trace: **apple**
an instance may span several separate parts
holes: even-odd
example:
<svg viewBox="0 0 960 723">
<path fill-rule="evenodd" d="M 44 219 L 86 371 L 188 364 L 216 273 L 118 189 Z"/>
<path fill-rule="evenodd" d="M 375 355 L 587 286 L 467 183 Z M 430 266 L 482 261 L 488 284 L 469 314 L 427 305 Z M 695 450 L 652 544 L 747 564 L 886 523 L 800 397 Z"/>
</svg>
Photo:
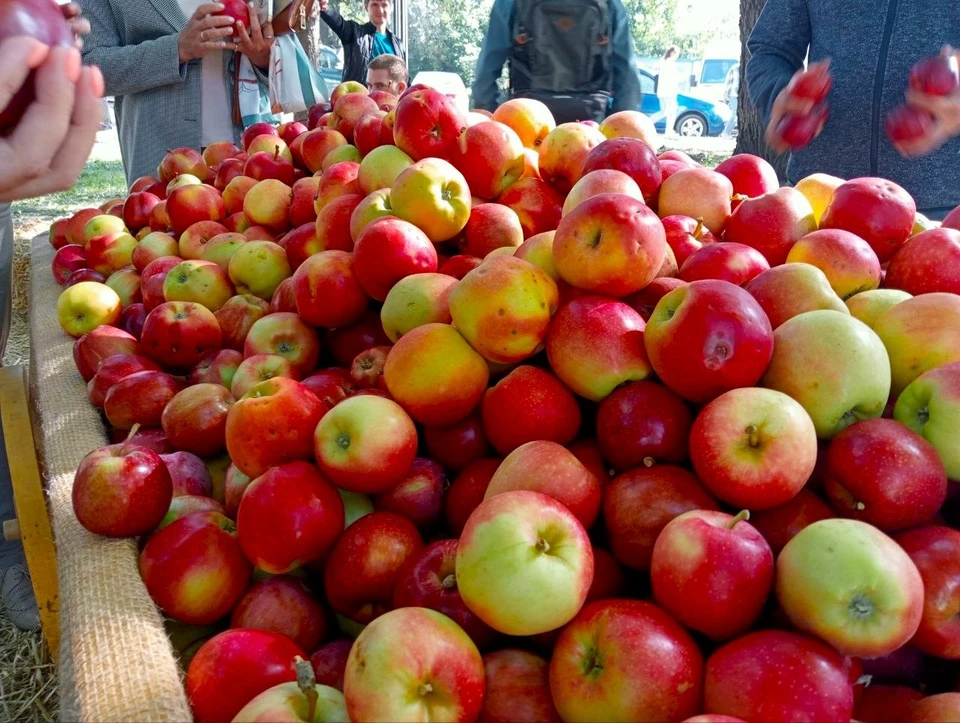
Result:
<svg viewBox="0 0 960 723">
<path fill-rule="evenodd" d="M 365 94 L 355 93 L 348 93 L 332 102 L 333 107 L 332 114 L 328 120 L 328 126 L 342 134 L 348 142 L 353 142 L 354 130 L 362 117 L 368 114 L 378 112 L 378 107 L 375 101 Z"/>
<path fill-rule="evenodd" d="M 239 246 L 231 257 L 228 266 L 229 276 L 239 294 L 251 294 L 268 301 L 282 281 L 291 276 L 292 272 L 283 247 L 271 241 L 249 241 Z"/>
<path fill-rule="evenodd" d="M 371 150 L 360 162 L 357 178 L 357 182 L 361 193 L 365 196 L 377 190 L 391 187 L 396 179 L 403 171 L 414 163 L 413 159 L 395 146 L 385 145 Z"/>
<path fill-rule="evenodd" d="M 377 219 L 394 215 L 392 207 L 390 188 L 376 190 L 364 198 L 355 208 L 350 217 L 349 230 L 351 239 L 355 241 L 366 227 Z"/>
<path fill-rule="evenodd" d="M 898 398 L 894 411 L 894 418 L 930 442 L 936 450 L 950 479 L 960 479 L 960 451 L 956 448 L 954 432 L 960 401 L 960 362 L 955 362 L 929 370 L 910 383 Z"/>
<path fill-rule="evenodd" d="M 121 304 L 124 309 L 134 303 L 142 303 L 141 281 L 139 273 L 131 266 L 127 266 L 114 272 L 103 282 L 117 293 L 121 300 Z"/>
<path fill-rule="evenodd" d="M 731 200 L 733 196 L 733 186 L 729 179 L 721 174 L 704 168 L 689 168 L 675 172 L 662 182 L 658 199 L 658 211 L 661 218 L 676 215 L 682 215 L 697 219 L 702 218 L 705 226 L 713 233 L 720 235 L 731 213 Z"/>
<path fill-rule="evenodd" d="M 807 486 L 784 504 L 751 514 L 750 522 L 766 539 L 774 553 L 778 554 L 782 549 L 798 532 L 814 522 L 836 516 L 832 509 Z"/>
<path fill-rule="evenodd" d="M 417 226 L 397 218 L 382 218 L 369 225 L 358 237 L 354 251 L 354 269 L 358 280 L 366 292 L 376 300 L 383 301 L 392 287 L 401 279 L 416 273 L 434 273 L 437 268 L 437 253 L 429 238 Z"/>
<path fill-rule="evenodd" d="M 383 377 L 383 369 L 386 359 L 391 347 L 387 345 L 373 347 L 362 352 L 354 359 L 348 373 L 348 378 L 351 388 L 355 390 L 372 389 L 385 390 L 385 383 Z"/>
<path fill-rule="evenodd" d="M 95 407 L 103 407 L 106 395 L 112 386 L 125 377 L 141 371 L 159 371 L 159 367 L 149 359 L 138 355 L 120 353 L 113 355 L 102 360 L 94 376 L 89 381 L 87 386 L 89 399 Z"/>
<path fill-rule="evenodd" d="M 797 633 L 775 630 L 765 630 L 751 633 L 728 643 L 714 652 L 707 661 L 704 689 L 704 709 L 710 713 L 730 715 L 746 720 L 794 721 L 799 720 L 851 720 L 854 703 L 854 691 L 842 657 L 824 644 Z"/>
<path fill-rule="evenodd" d="M 58 321 L 65 332 L 77 339 L 101 325 L 112 325 L 119 319 L 122 307 L 120 298 L 114 290 L 104 284 L 90 281 L 84 281 L 65 289 L 58 297 L 56 310 Z"/>
<path fill-rule="evenodd" d="M 425 608 L 404 608 L 387 613 L 370 624 L 358 637 L 348 659 L 344 681 L 344 693 L 350 720 L 475 720 L 482 709 L 484 694 L 484 666 L 476 646 L 458 625 L 443 614 Z"/>
<path fill-rule="evenodd" d="M 349 491 L 375 494 L 384 492 L 404 479 L 416 455 L 417 433 L 412 420 L 394 401 L 375 396 L 362 396 L 344 400 L 324 415 L 315 431 L 314 444 L 316 458 L 322 472 L 338 486 Z"/>
<path fill-rule="evenodd" d="M 819 636 L 843 654 L 865 657 L 881 657 L 904 645 L 917 631 L 923 612 L 923 584 L 919 571 L 905 551 L 877 528 L 859 520 L 829 519 L 816 522 L 803 529 L 786 545 L 777 560 L 776 592 L 781 607 L 795 628 Z"/>
<path fill-rule="evenodd" d="M 106 214 L 101 214 L 92 217 L 83 227 L 81 245 L 86 247 L 93 238 L 114 234 L 129 233 L 122 219 L 112 215 Z"/>
<path fill-rule="evenodd" d="M 282 683 L 265 690 L 254 698 L 241 709 L 233 719 L 236 723 L 249 723 L 255 721 L 285 719 L 295 721 L 308 721 L 312 723 L 323 723 L 347 720 L 345 701 L 341 692 L 328 686 L 316 684 L 312 671 L 305 681 Z M 298 659 L 297 664 L 298 675 L 302 664 L 310 669 L 310 664 Z"/>
<path fill-rule="evenodd" d="M 490 120 L 485 120 L 469 127 L 459 137 L 450 154 L 451 163 L 464 175 L 472 192 L 481 198 L 491 200 L 496 198 L 523 175 L 525 166 L 523 143 L 515 131 L 506 124 Z"/>
<path fill-rule="evenodd" d="M 653 121 L 646 115 L 638 111 L 619 111 L 606 117 L 600 125 L 601 132 L 608 138 L 635 138 L 643 141 L 655 150 L 659 143 Z"/>
<path fill-rule="evenodd" d="M 805 312 L 821 309 L 828 309 L 849 315 L 849 309 L 831 287 L 828 278 L 819 268 L 806 263 L 790 263 L 763 271 L 746 284 L 744 288 L 756 299 L 767 315 L 773 328 L 777 328 L 786 321 Z"/>
<path fill-rule="evenodd" d="M 562 216 L 565 216 L 581 204 L 595 196 L 606 194 L 614 194 L 626 196 L 643 202 L 643 196 L 638 185 L 632 178 L 622 171 L 613 169 L 601 169 L 585 173 L 573 187 L 565 199 L 562 210 Z"/>
<path fill-rule="evenodd" d="M 915 296 L 922 294 L 937 292 L 947 292 L 960 295 L 960 275 L 956 274 L 955 267 L 960 255 L 960 231 L 947 228 L 934 228 L 911 237 L 896 252 L 890 261 L 884 281 L 884 287 L 903 290 Z"/>
<path fill-rule="evenodd" d="M 595 148 L 606 141 L 605 136 L 597 129 L 578 123 L 564 123 L 551 130 L 543 140 L 538 149 L 538 167 L 543 180 L 565 196 L 585 171 L 585 163 L 589 153 Z M 644 149 L 650 149 L 644 144 Z"/>
<path fill-rule="evenodd" d="M 464 418 L 480 403 L 489 379 L 489 368 L 484 360 L 453 327 L 445 324 L 431 323 L 413 329 L 398 340 L 389 353 L 384 370 L 384 378 L 390 395 L 417 421 L 429 425 L 442 425 L 451 424 Z"/>
<path fill-rule="evenodd" d="M 96 374 L 100 365 L 105 359 L 118 354 L 135 355 L 139 353 L 139 346 L 135 337 L 124 331 L 112 326 L 105 325 L 96 328 L 79 338 L 73 345 L 73 357 L 78 371 L 85 382 L 89 382 Z"/>
<path fill-rule="evenodd" d="M 675 620 L 653 604 L 634 600 L 605 600 L 589 603 L 561 633 L 555 645 L 549 673 L 553 701 L 563 720 L 681 720 L 699 712 L 703 686 L 703 658 L 692 638 Z M 638 670 L 644 670 L 642 678 L 635 675 Z"/>
<path fill-rule="evenodd" d="M 449 472 L 459 472 L 489 453 L 489 445 L 479 414 L 475 414 L 451 425 L 441 426 L 427 426 L 424 430 L 424 441 L 429 456 L 438 462 Z"/>
<path fill-rule="evenodd" d="M 257 384 L 234 404 L 228 415 L 226 430 L 227 451 L 237 468 L 252 478 L 256 478 L 271 467 L 302 459 L 309 459 L 313 452 L 313 434 L 327 407 L 307 388 L 292 379 L 277 377 Z"/>
<path fill-rule="evenodd" d="M 874 329 L 888 351 L 892 373 L 892 395 L 897 396 L 915 379 L 926 371 L 956 361 L 960 361 L 960 297 L 954 294 L 938 292 L 907 299 L 897 304 L 881 315 L 874 325 Z"/>
<path fill-rule="evenodd" d="M 497 203 L 481 203 L 471 210 L 469 220 L 464 230 L 464 236 L 460 246 L 464 254 L 483 258 L 496 249 L 504 247 L 511 248 L 519 247 L 523 242 L 523 230 L 518 216 L 512 209 Z"/>
<path fill-rule="evenodd" d="M 275 686 L 296 680 L 295 659 L 306 659 L 306 654 L 288 637 L 269 631 L 245 629 L 224 631 L 208 640 L 195 655 L 186 672 L 185 688 L 196 723 L 210 723 L 234 719 L 248 703 Z"/>
<path fill-rule="evenodd" d="M 563 445 L 572 442 L 580 429 L 581 413 L 575 397 L 558 379 L 547 371 L 534 366 L 518 366 L 485 393 L 482 404 L 483 431 L 495 449 L 502 455 L 507 455 L 522 445 L 537 440 L 547 440 Z"/>
<path fill-rule="evenodd" d="M 179 392 L 169 401 L 162 414 L 161 421 L 164 431 L 172 444 L 178 449 L 205 457 L 213 456 L 225 448 L 225 429 L 227 415 L 234 401 L 227 389 L 223 385 L 208 383 L 200 383 L 189 387 Z"/>
<path fill-rule="evenodd" d="M 733 516 L 723 512 L 696 510 L 682 514 L 668 523 L 656 539 L 651 562 L 651 580 L 656 601 L 688 628 L 704 633 L 713 640 L 726 640 L 741 635 L 750 628 L 760 615 L 773 586 L 774 572 L 774 557 L 769 545 L 758 531 L 746 521 L 750 515 L 745 512 Z"/>
<path fill-rule="evenodd" d="M 224 507 L 218 502 L 210 497 L 198 495 L 182 495 L 173 498 L 166 513 L 160 523 L 154 529 L 158 531 L 181 519 L 195 513 L 214 512 L 225 515 Z"/>
<path fill-rule="evenodd" d="M 818 136 L 829 117 L 829 107 L 825 102 L 815 105 L 809 113 L 802 115 L 791 113 L 783 116 L 776 128 L 776 135 L 795 152 L 805 148 Z"/>
<path fill-rule="evenodd" d="M 947 474 L 935 448 L 919 435 L 898 422 L 887 419 L 871 419 L 856 423 L 842 431 L 831 442 L 827 453 L 826 492 L 835 509 L 845 516 L 864 521 L 889 532 L 911 528 L 930 520 L 944 503 L 947 493 Z"/>
<path fill-rule="evenodd" d="M 408 167 L 398 175 L 390 189 L 390 199 L 394 214 L 404 220 L 419 226 L 435 244 L 451 239 L 463 230 L 469 219 L 471 205 L 468 185 L 462 174 L 446 161 L 438 158 L 427 158 Z"/>
<path fill-rule="evenodd" d="M 185 147 L 169 150 L 162 160 L 157 170 L 157 175 L 160 182 L 166 184 L 174 180 L 181 175 L 192 175 L 203 180 L 209 175 L 209 169 L 203 159 L 202 155 L 196 149 Z"/>
<path fill-rule="evenodd" d="M 483 501 L 486 490 L 493 475 L 498 468 L 501 460 L 492 458 L 480 458 L 468 464 L 455 479 L 447 493 L 445 503 L 445 517 L 450 531 L 457 535 L 461 533 L 468 519 L 472 513 Z"/>
<path fill-rule="evenodd" d="M 680 267 L 679 276 L 682 280 L 689 282 L 712 279 L 726 281 L 742 287 L 757 276 L 770 268 L 769 264 L 760 252 L 748 245 L 731 242 L 721 242 L 703 246 L 689 255 Z"/>
<path fill-rule="evenodd" d="M 175 256 L 179 255 L 179 245 L 176 239 L 166 233 L 160 232 L 152 232 L 139 241 L 131 253 L 131 262 L 138 271 L 143 272 L 150 263 L 158 258 Z"/>
<path fill-rule="evenodd" d="M 860 178 L 845 182 L 835 190 L 832 200 L 824 213 L 819 226 L 825 229 L 837 228 L 852 232 L 866 241 L 873 249 L 881 263 L 888 261 L 912 233 L 916 211 L 916 205 L 908 193 L 901 187 L 891 181 L 875 178 Z"/>
<path fill-rule="evenodd" d="M 269 303 L 255 296 L 248 294 L 243 294 L 232 297 L 214 313 L 222 332 L 222 342 L 225 348 L 241 351 L 250 329 L 255 322 L 267 314 Z"/>
<path fill-rule="evenodd" d="M 260 354 L 275 354 L 288 360 L 297 374 L 301 376 L 309 374 L 316 366 L 320 352 L 320 343 L 315 331 L 304 323 L 296 313 L 272 313 L 259 319 L 251 326 L 244 343 L 244 354 L 247 358 Z"/>
<path fill-rule="evenodd" d="M 151 311 L 145 320 L 141 337 L 141 345 L 145 354 L 156 361 L 167 366 L 180 369 L 193 367 L 208 353 L 221 347 L 222 338 L 220 328 L 216 318 L 210 310 L 198 303 L 175 301 L 161 304 Z"/>
<path fill-rule="evenodd" d="M 340 537 L 327 558 L 324 570 L 324 585 L 327 598 L 335 612 L 354 622 L 366 624 L 392 609 L 393 591 L 399 574 L 405 563 L 423 547 L 422 539 L 411 521 L 390 512 L 377 511 L 363 516 L 348 527 Z"/>
<path fill-rule="evenodd" d="M 227 215 L 223 199 L 219 191 L 211 186 L 201 184 L 199 185 L 187 185 L 176 188 L 167 196 L 165 210 L 169 217 L 174 233 L 179 236 L 192 225 L 201 221 L 222 221 Z"/>
<path fill-rule="evenodd" d="M 495 496 L 517 490 L 529 490 L 547 495 L 564 505 L 587 530 L 592 526 L 598 515 L 602 494 L 599 480 L 569 451 L 557 443 L 548 441 L 534 441 L 523 444 L 506 456 L 487 487 L 484 499 L 488 500 Z"/>
<path fill-rule="evenodd" d="M 293 275 L 293 281 L 297 310 L 303 321 L 314 326 L 333 328 L 347 327 L 359 320 L 367 307 L 369 299 L 359 281 L 355 272 L 353 255 L 345 251 L 329 250 L 314 255 L 306 259 Z"/>
<path fill-rule="evenodd" d="M 359 320 L 351 325 L 339 327 L 327 332 L 325 339 L 325 343 L 338 365 L 348 367 L 358 354 L 377 345 L 389 345 L 390 341 L 385 334 L 378 314 L 374 311 L 369 310 L 360 314 Z"/>
<path fill-rule="evenodd" d="M 58 249 L 53 258 L 51 266 L 55 280 L 60 284 L 64 284 L 74 272 L 87 268 L 86 253 L 85 246 L 69 244 Z"/>
<path fill-rule="evenodd" d="M 384 331 L 391 342 L 395 342 L 404 334 L 419 326 L 429 323 L 449 323 L 451 319 L 449 307 L 449 297 L 456 283 L 455 279 L 439 273 L 420 273 L 407 276 L 396 282 L 387 294 L 380 314 Z"/>
<path fill-rule="evenodd" d="M 218 265 L 210 261 L 198 260 L 186 260 L 171 269 L 165 276 L 163 285 L 164 297 L 167 302 L 187 302 L 199 304 L 212 312 L 219 310 L 234 294 L 233 286 L 225 271 Z"/>
<path fill-rule="evenodd" d="M 546 137 L 555 127 L 555 122 L 551 112 L 546 105 L 537 100 L 525 98 L 514 98 L 503 103 L 493 112 L 492 119 L 513 129 L 520 139 L 524 147 L 530 149 L 538 149 Z"/>
<path fill-rule="evenodd" d="M 84 246 L 86 242 L 85 232 L 85 228 L 88 222 L 94 218 L 101 215 L 100 209 L 91 209 L 80 210 L 68 219 L 66 223 L 65 232 L 67 244 Z"/>
<path fill-rule="evenodd" d="M 48 236 L 50 242 L 54 249 L 58 249 L 69 243 L 66 233 L 68 219 L 58 219 L 51 224 Z"/>
<path fill-rule="evenodd" d="M 217 512 L 202 512 L 189 515 L 169 525 L 149 538 L 140 555 L 140 571 L 147 589 L 153 599 L 162 610 L 175 619 L 190 624 L 203 625 L 212 623 L 228 614 L 246 591 L 252 569 L 236 540 L 236 528 L 227 518 Z"/>
<path fill-rule="evenodd" d="M 903 719 L 911 704 L 915 701 L 923 699 L 924 695 L 919 691 L 905 686 L 877 684 L 871 683 L 863 691 L 854 708 L 853 719 L 860 721 L 875 721 L 879 723 L 894 723 Z"/>
<path fill-rule="evenodd" d="M 639 139 L 622 137 L 606 140 L 589 152 L 583 164 L 582 175 L 585 176 L 592 172 L 603 169 L 618 170 L 625 173 L 633 179 L 640 189 L 644 198 L 648 203 L 655 202 L 662 180 L 662 173 L 659 162 L 650 145 Z"/>
<path fill-rule="evenodd" d="M 287 573 L 299 566 L 322 558 L 330 551 L 343 529 L 343 503 L 335 487 L 320 474 L 314 466 L 303 461 L 294 461 L 271 469 L 254 479 L 246 488 L 237 512 L 238 541 L 245 554 L 258 569 L 277 575 Z"/>
<path fill-rule="evenodd" d="M 269 123 L 263 122 L 259 122 L 251 125 L 245 129 L 241 137 L 241 145 L 245 151 L 255 139 L 264 136 L 279 137 L 279 131 L 277 127 Z"/>
<path fill-rule="evenodd" d="M 311 655 L 310 660 L 318 684 L 328 686 L 342 692 L 347 661 L 354 642 L 352 639 L 338 639 L 325 644 L 316 649 Z"/>
<path fill-rule="evenodd" d="M 330 152 L 337 148 L 349 145 L 343 134 L 333 128 L 317 128 L 304 135 L 299 147 L 302 163 L 312 174 L 323 170 L 323 161 Z"/>
<path fill-rule="evenodd" d="M 742 243 L 760 251 L 771 266 L 783 264 L 793 245 L 799 240 L 817 229 L 812 208 L 804 196 L 796 189 L 785 187 L 755 198 L 749 198 L 741 202 L 728 220 L 724 228 L 724 241 Z"/>
<path fill-rule="evenodd" d="M 480 720 L 490 723 L 559 723 L 560 719 L 552 701 L 549 685 L 549 663 L 538 655 L 519 649 L 509 648 L 492 652 L 483 656 L 486 685 L 486 692 Z"/>
<path fill-rule="evenodd" d="M 222 194 L 227 214 L 231 215 L 243 212 L 246 197 L 253 188 L 258 185 L 259 180 L 243 175 L 239 175 L 227 183 L 223 189 Z"/>
<path fill-rule="evenodd" d="M 92 533 L 114 537 L 131 537 L 149 533 L 160 523 L 169 508 L 172 497 L 172 487 L 169 472 L 157 452 L 132 443 L 129 438 L 125 443 L 98 448 L 87 454 L 80 463 L 75 475 L 72 491 L 73 508 L 79 522 Z"/>
<path fill-rule="evenodd" d="M 474 256 L 464 255 L 455 255 L 444 261 L 439 258 L 440 264 L 439 273 L 450 277 L 459 280 L 482 263 L 483 259 Z"/>
<path fill-rule="evenodd" d="M 621 564 L 633 569 L 649 570 L 655 540 L 668 522 L 681 514 L 693 510 L 718 510 L 718 505 L 693 474 L 683 468 L 671 465 L 654 465 L 650 467 L 642 466 L 617 477 L 604 488 L 602 513 L 607 527 L 612 553 Z"/>
<path fill-rule="evenodd" d="M 212 481 L 210 473 L 203 460 L 195 455 L 183 451 L 160 454 L 171 476 L 174 497 L 191 495 L 210 496 L 212 492 Z"/>
<path fill-rule="evenodd" d="M 903 723 L 948 723 L 960 716 L 960 693 L 952 692 L 929 696 L 913 702 L 908 706 L 904 715 L 899 720 Z"/>
<path fill-rule="evenodd" d="M 728 158 L 716 167 L 715 171 L 727 177 L 732 182 L 734 195 L 754 198 L 776 192 L 780 185 L 775 169 L 765 160 L 755 155 L 741 153 Z"/>
<path fill-rule="evenodd" d="M 230 388 L 231 393 L 237 400 L 262 382 L 276 378 L 283 378 L 299 380 L 300 376 L 290 361 L 284 357 L 274 354 L 257 354 L 245 358 L 237 367 L 233 375 Z"/>
<path fill-rule="evenodd" d="M 134 233 L 149 225 L 150 214 L 155 206 L 160 203 L 161 199 L 147 192 L 132 193 L 123 204 L 123 220 L 127 228 Z"/>
<path fill-rule="evenodd" d="M 883 411 L 890 393 L 889 363 L 879 337 L 866 325 L 849 315 L 830 310 L 818 310 L 800 314 L 781 325 L 774 333 L 774 349 L 771 361 L 762 381 L 763 386 L 785 393 L 800 403 L 810 416 L 821 439 L 829 439 L 858 420 L 878 417 Z"/>
<path fill-rule="evenodd" d="M 849 232 L 838 229 L 825 229 L 808 234 L 795 243 L 785 259 L 789 263 L 807 263 L 817 267 L 825 273 L 833 289 L 840 298 L 846 300 L 865 291 L 875 289 L 879 286 L 881 274 L 880 262 L 872 248 L 861 238 Z"/>
<path fill-rule="evenodd" d="M 104 399 L 103 407 L 107 419 L 113 427 L 123 430 L 129 429 L 137 425 L 149 428 L 159 426 L 161 415 L 165 406 L 182 387 L 181 383 L 168 374 L 158 371 L 147 370 L 133 373 L 119 380 L 111 386 Z"/>
<path fill-rule="evenodd" d="M 906 292 L 894 289 L 873 289 L 861 292 L 847 299 L 845 303 L 852 316 L 873 328 L 880 317 L 889 309 L 902 301 L 912 297 Z"/>
<path fill-rule="evenodd" d="M 214 236 L 207 241 L 200 252 L 200 260 L 215 263 L 228 275 L 229 269 L 229 263 L 239 247 L 247 242 L 247 238 L 243 234 L 235 232 L 229 232 Z"/>
<path fill-rule="evenodd" d="M 442 467 L 435 461 L 423 458 L 416 458 L 413 462 L 404 479 L 386 491 L 378 495 L 374 501 L 375 509 L 394 513 L 400 515 L 413 522 L 422 531 L 431 531 L 442 517 L 444 492 L 448 484 L 447 479 Z"/>
<path fill-rule="evenodd" d="M 728 282 L 715 280 L 693 282 L 669 292 L 658 303 L 646 327 L 644 341 L 653 368 L 668 387 L 689 401 L 704 403 L 731 389 L 755 385 L 765 371 L 773 353 L 773 334 L 770 323 L 759 304 L 745 291 Z"/>
<path fill-rule="evenodd" d="M 895 540 L 910 557 L 919 570 L 924 585 L 924 605 L 920 625 L 910 644 L 928 654 L 943 659 L 954 660 L 960 658 L 960 636 L 957 631 L 960 623 L 953 611 L 956 607 L 958 590 L 957 581 L 960 571 L 960 532 L 944 526 L 930 526 L 910 530 L 897 536 Z"/>
<path fill-rule="evenodd" d="M 426 88 L 406 93 L 400 99 L 395 110 L 395 123 L 393 131 L 396 146 L 416 161 L 420 161 L 427 158 L 440 159 L 449 159 L 453 153 L 459 137 L 467 127 L 466 118 L 452 99 L 436 90 Z"/>
<path fill-rule="evenodd" d="M 679 463 L 686 459 L 688 452 L 688 438 L 693 421 L 690 410 L 685 402 L 666 387 L 651 381 L 635 381 L 620 387 L 600 403 L 596 423 L 596 434 L 600 453 L 616 470 L 625 471 L 649 461 Z"/>
<path fill-rule="evenodd" d="M 545 232 L 555 230 L 561 218 L 564 196 L 539 178 L 522 178 L 505 190 L 497 202 L 512 209 L 518 216 L 526 238 Z"/>
<path fill-rule="evenodd" d="M 378 103 L 379 110 L 368 113 L 360 118 L 355 127 L 353 141 L 361 157 L 368 155 L 375 149 L 386 145 L 385 140 L 382 136 L 384 119 L 392 108 L 385 108 Z M 375 102 L 377 100 L 371 97 Z"/>
<path fill-rule="evenodd" d="M 519 490 L 498 494 L 485 500 L 470 516 L 461 535 L 456 559 L 456 574 L 462 598 L 472 612 L 494 629 L 512 635 L 533 635 L 558 628 L 573 619 L 583 604 L 593 577 L 593 554 L 585 530 L 570 511 L 560 503 L 538 492 Z"/>
<path fill-rule="evenodd" d="M 272 157 L 276 157 L 292 163 L 292 155 L 286 142 L 277 135 L 280 129 L 277 129 L 268 134 L 262 134 L 252 139 L 246 147 L 245 151 L 249 159 L 259 153 L 267 153 Z"/>
</svg>

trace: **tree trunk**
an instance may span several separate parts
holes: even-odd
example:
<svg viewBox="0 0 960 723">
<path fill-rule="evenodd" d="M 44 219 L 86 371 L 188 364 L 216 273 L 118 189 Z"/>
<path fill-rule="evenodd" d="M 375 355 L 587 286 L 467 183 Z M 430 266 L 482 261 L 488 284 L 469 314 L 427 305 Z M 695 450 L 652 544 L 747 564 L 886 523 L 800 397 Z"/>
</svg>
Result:
<svg viewBox="0 0 960 723">
<path fill-rule="evenodd" d="M 750 101 L 747 89 L 746 76 L 746 69 L 749 56 L 746 43 L 766 0 L 740 0 L 740 34 L 742 45 L 740 68 L 740 81 L 738 99 L 738 116 L 737 123 L 738 133 L 735 153 L 749 153 L 762 157 L 773 165 L 781 181 L 786 180 L 786 168 L 789 154 L 777 154 L 768 147 L 764 138 L 765 126 L 759 112 Z"/>
<path fill-rule="evenodd" d="M 319 12 L 319 3 L 313 3 L 312 12 L 305 16 L 305 27 L 301 27 L 299 19 L 294 19 L 294 26 L 296 30 L 296 34 L 314 68 L 319 68 L 319 52 L 320 40 L 319 27 L 320 23 Z M 295 113 L 295 120 L 306 123 L 308 116 L 308 112 Z"/>
</svg>

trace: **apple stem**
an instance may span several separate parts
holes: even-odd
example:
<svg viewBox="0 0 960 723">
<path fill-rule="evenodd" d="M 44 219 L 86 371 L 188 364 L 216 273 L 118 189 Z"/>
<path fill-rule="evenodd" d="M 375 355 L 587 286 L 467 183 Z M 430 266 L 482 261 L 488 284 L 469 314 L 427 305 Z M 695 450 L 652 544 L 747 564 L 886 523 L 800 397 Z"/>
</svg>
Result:
<svg viewBox="0 0 960 723">
<path fill-rule="evenodd" d="M 127 452 L 133 438 L 136 435 L 140 428 L 140 424 L 136 422 L 130 430 L 122 446 L 119 451 L 118 456 L 124 456 Z"/>
<path fill-rule="evenodd" d="M 648 456 L 643 459 L 643 465 L 648 468 L 652 468 L 655 464 L 655 460 L 651 457 Z"/>
<path fill-rule="evenodd" d="M 536 549 L 544 554 L 550 550 L 550 545 L 544 538 L 539 538 L 536 543 Z"/>
<path fill-rule="evenodd" d="M 695 240 L 699 240 L 703 236 L 704 226 L 704 221 L 702 217 L 697 217 L 697 224 L 692 235 Z"/>
<path fill-rule="evenodd" d="M 275 145 L 275 152 L 274 161 L 277 161 L 279 158 L 280 150 L 279 145 Z"/>
<path fill-rule="evenodd" d="M 299 656 L 295 656 L 295 666 L 298 686 L 307 699 L 308 703 L 308 714 L 306 720 L 313 721 L 318 699 L 318 694 L 316 690 L 316 680 L 312 664 Z"/>
<path fill-rule="evenodd" d="M 749 425 L 745 431 L 748 436 L 748 442 L 751 448 L 756 448 L 760 443 L 759 436 L 757 428 L 753 425 Z"/>
<path fill-rule="evenodd" d="M 433 687 L 431 683 L 427 682 L 422 684 L 418 687 L 418 694 L 420 697 L 424 697 L 433 693 Z"/>
<path fill-rule="evenodd" d="M 441 584 L 442 588 L 448 590 L 452 589 L 456 587 L 456 577 L 454 573 L 451 573 L 443 578 Z"/>
<path fill-rule="evenodd" d="M 744 509 L 735 516 L 733 518 L 728 525 L 728 529 L 734 529 L 737 524 L 742 521 L 748 521 L 750 518 L 750 514 L 749 510 Z"/>
</svg>

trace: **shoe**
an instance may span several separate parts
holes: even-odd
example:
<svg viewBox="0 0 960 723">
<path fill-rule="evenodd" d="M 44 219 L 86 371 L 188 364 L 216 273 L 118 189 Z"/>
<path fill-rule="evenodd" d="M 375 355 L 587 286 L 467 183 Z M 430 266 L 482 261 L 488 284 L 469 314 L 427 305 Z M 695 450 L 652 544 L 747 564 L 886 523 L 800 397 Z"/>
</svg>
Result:
<svg viewBox="0 0 960 723">
<path fill-rule="evenodd" d="M 0 573 L 0 595 L 7 619 L 20 629 L 27 631 L 34 630 L 40 625 L 40 618 L 28 570 L 24 564 L 18 563 L 7 568 Z"/>
</svg>

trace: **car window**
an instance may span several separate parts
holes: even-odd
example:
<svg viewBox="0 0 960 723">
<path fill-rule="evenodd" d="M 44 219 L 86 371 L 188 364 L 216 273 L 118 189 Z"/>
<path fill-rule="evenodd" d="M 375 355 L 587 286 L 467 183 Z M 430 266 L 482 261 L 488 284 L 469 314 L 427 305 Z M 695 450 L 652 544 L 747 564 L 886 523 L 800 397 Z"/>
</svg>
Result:
<svg viewBox="0 0 960 723">
<path fill-rule="evenodd" d="M 640 74 L 641 92 L 644 94 L 655 94 L 655 82 L 652 76 L 642 72 Z"/>
<path fill-rule="evenodd" d="M 733 59 L 722 60 L 720 59 L 710 59 L 704 61 L 701 73 L 701 83 L 724 83 L 731 67 L 738 62 Z"/>
</svg>

